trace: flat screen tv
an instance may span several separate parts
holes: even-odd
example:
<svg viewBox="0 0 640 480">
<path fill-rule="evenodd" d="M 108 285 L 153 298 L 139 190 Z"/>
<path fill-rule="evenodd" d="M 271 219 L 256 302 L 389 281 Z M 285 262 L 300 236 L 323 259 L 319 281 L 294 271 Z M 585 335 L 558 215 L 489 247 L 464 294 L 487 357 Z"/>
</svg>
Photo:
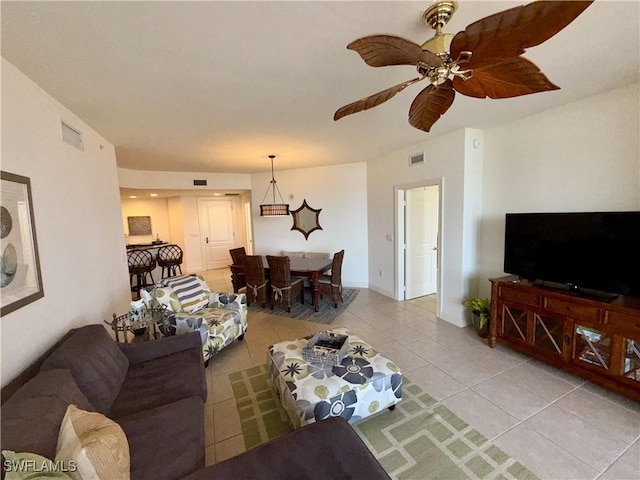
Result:
<svg viewBox="0 0 640 480">
<path fill-rule="evenodd" d="M 585 294 L 607 297 L 606 293 L 640 297 L 640 212 L 591 212 L 587 213 L 506 213 L 504 271 L 543 285 L 561 288 Z"/>
</svg>

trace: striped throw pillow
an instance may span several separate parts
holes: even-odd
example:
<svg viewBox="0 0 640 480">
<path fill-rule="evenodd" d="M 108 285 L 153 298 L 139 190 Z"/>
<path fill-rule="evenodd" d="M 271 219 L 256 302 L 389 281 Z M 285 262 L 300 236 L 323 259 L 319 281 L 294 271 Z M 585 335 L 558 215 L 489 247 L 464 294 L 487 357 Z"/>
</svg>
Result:
<svg viewBox="0 0 640 480">
<path fill-rule="evenodd" d="M 185 276 L 175 277 L 165 280 L 164 283 L 173 290 L 181 304 L 182 310 L 188 313 L 193 313 L 208 305 L 208 296 L 205 292 L 201 283 L 198 279 L 195 274 Z"/>
</svg>

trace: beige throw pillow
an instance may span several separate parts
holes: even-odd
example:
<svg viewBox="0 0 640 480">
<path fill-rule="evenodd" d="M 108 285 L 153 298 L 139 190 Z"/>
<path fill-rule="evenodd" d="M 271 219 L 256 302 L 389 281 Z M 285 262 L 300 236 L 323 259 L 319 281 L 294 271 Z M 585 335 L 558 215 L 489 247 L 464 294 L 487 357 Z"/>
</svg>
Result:
<svg viewBox="0 0 640 480">
<path fill-rule="evenodd" d="M 83 411 L 74 405 L 69 405 L 67 409 L 59 431 L 56 457 L 56 461 L 74 462 L 77 467 L 76 471 L 71 473 L 77 480 L 119 480 L 130 479 L 130 458 L 128 442 L 124 433 L 120 426 L 100 413 Z"/>
</svg>

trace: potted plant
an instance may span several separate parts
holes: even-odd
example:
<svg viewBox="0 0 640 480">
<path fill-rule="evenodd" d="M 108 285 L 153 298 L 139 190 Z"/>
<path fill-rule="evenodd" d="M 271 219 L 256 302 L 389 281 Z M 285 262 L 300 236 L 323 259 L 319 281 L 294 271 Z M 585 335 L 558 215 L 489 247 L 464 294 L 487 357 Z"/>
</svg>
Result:
<svg viewBox="0 0 640 480">
<path fill-rule="evenodd" d="M 490 313 L 490 300 L 486 298 L 475 297 L 463 301 L 463 305 L 472 309 L 472 322 L 479 336 L 483 338 L 487 337 L 489 333 Z"/>
</svg>

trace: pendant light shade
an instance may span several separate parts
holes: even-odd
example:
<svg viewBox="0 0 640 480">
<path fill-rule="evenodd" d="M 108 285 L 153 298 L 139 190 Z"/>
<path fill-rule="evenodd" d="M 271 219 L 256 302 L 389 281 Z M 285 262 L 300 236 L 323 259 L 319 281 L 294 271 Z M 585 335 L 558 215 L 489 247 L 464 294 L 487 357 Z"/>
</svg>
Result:
<svg viewBox="0 0 640 480">
<path fill-rule="evenodd" d="M 268 155 L 271 160 L 272 179 L 263 199 L 262 203 L 260 206 L 260 216 L 266 217 L 289 216 L 289 204 L 285 204 L 276 182 L 274 175 L 273 161 L 276 155 Z M 273 203 L 264 203 L 270 190 L 272 191 L 272 195 Z M 276 203 L 276 190 L 280 199 L 282 203 Z"/>
</svg>

